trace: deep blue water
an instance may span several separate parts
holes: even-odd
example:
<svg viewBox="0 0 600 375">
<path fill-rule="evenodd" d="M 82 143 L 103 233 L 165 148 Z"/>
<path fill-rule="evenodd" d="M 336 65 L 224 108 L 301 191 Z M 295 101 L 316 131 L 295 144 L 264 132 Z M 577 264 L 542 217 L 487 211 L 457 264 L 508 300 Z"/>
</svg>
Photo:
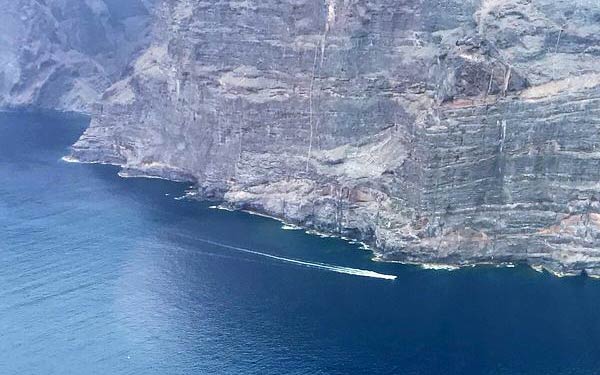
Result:
<svg viewBox="0 0 600 375">
<path fill-rule="evenodd" d="M 0 114 L 0 374 L 598 374 L 600 370 L 600 282 L 581 277 L 560 279 L 522 267 L 510 269 L 478 268 L 450 272 L 422 270 L 416 267 L 370 262 L 370 253 L 339 240 L 314 237 L 299 231 L 283 231 L 277 221 L 245 214 L 209 209 L 207 204 L 173 199 L 181 195 L 186 186 L 159 180 L 118 178 L 115 167 L 64 163 L 60 159 L 83 130 L 87 120 L 50 115 Z M 395 281 L 356 276 L 284 261 L 238 250 L 234 247 L 296 260 L 362 269 L 397 276 Z"/>
</svg>

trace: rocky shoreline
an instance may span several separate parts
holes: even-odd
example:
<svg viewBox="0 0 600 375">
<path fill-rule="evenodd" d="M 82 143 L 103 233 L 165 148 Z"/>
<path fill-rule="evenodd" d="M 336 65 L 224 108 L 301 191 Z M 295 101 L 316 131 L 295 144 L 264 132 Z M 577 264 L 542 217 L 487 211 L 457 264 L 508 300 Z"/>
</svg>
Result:
<svg viewBox="0 0 600 375">
<path fill-rule="evenodd" d="M 444 271 L 452 271 L 479 266 L 490 266 L 506 268 L 513 268 L 519 264 L 525 264 L 537 272 L 547 272 L 552 275 L 558 277 L 572 277 L 579 276 L 583 274 L 592 278 L 600 278 L 600 275 L 588 273 L 580 270 L 570 271 L 563 268 L 557 268 L 554 264 L 532 263 L 519 259 L 510 260 L 509 258 L 495 261 L 493 260 L 469 261 L 457 263 L 446 263 L 440 262 L 434 263 L 409 261 L 407 260 L 395 260 L 386 258 L 382 252 L 371 244 L 333 232 L 328 232 L 317 229 L 304 226 L 300 223 L 292 223 L 285 218 L 271 215 L 267 213 L 246 208 L 235 207 L 223 201 L 213 201 L 217 205 L 214 205 L 208 208 L 230 211 L 240 211 L 252 215 L 256 215 L 280 222 L 283 230 L 301 230 L 310 235 L 328 238 L 338 238 L 354 245 L 373 254 L 372 260 L 378 262 L 398 263 L 405 265 L 411 265 L 419 267 L 425 270 Z M 192 182 L 190 181 L 173 180 L 166 177 L 160 177 L 152 175 L 146 175 L 140 172 L 136 174 L 130 174 L 118 172 L 119 176 L 123 178 L 139 178 L 162 179 L 179 182 Z M 184 196 L 174 199 L 186 199 L 206 201 L 198 195 L 198 191 L 192 186 L 186 192 Z M 71 156 L 64 156 L 63 161 L 70 163 L 105 164 L 121 167 L 123 167 L 117 164 L 97 162 L 83 162 L 76 159 Z"/>
<path fill-rule="evenodd" d="M 378 260 L 451 265 L 525 263 L 557 273 L 600 275 L 600 137 L 600 41 L 599 6 L 584 0 L 568 2 L 550 0 L 406 1 L 391 0 L 345 1 L 220 1 L 213 4 L 185 0 L 157 1 L 126 0 L 128 12 L 120 12 L 100 0 L 94 7 L 49 1 L 44 5 L 30 2 L 31 13 L 9 32 L 27 30 L 27 40 L 11 44 L 4 56 L 29 85 L 15 85 L 4 71 L 0 105 L 8 107 L 17 102 L 34 107 L 90 111 L 91 125 L 73 148 L 74 160 L 121 165 L 123 176 L 147 176 L 193 182 L 198 198 L 220 201 L 231 208 L 263 213 L 305 228 L 355 239 L 373 247 Z M 114 34 L 129 43 L 92 51 L 79 41 L 66 38 L 75 25 L 70 20 L 83 17 L 94 21 L 86 37 L 105 39 Z M 59 57 L 70 67 L 52 79 L 32 67 L 48 66 Z M 114 74 L 96 74 L 81 67 L 108 65 Z M 127 40 L 126 28 L 134 27 L 144 38 Z M 61 36 L 49 41 L 41 36 L 52 33 Z M 35 49 L 41 44 L 55 46 L 49 50 Z M 35 28 L 43 20 L 45 34 Z M 119 59 L 110 58 L 117 47 Z M 60 57 L 70 51 L 71 60 Z"/>
</svg>

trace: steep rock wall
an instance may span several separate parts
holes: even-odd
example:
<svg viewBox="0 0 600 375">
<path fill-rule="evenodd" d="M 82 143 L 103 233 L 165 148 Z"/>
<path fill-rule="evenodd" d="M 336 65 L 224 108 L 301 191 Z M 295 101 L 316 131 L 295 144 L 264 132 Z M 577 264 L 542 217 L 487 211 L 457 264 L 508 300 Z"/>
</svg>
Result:
<svg viewBox="0 0 600 375">
<path fill-rule="evenodd" d="M 108 89 L 95 111 L 91 126 L 73 149 L 73 156 L 83 161 L 120 164 L 125 175 L 151 175 L 196 182 L 200 196 L 221 199 L 233 207 L 257 210 L 314 228 L 355 237 L 374 245 L 379 259 L 462 264 L 496 261 L 525 261 L 559 272 L 600 274 L 597 251 L 600 224 L 598 131 L 600 7 L 596 1 L 516 0 L 447 1 L 425 0 L 382 0 L 192 1 L 164 1 L 156 6 L 152 45 L 137 59 L 128 75 Z"/>
<path fill-rule="evenodd" d="M 149 0 L 0 0 L 0 108 L 31 108 L 86 112 L 90 112 L 93 104 L 109 86 L 120 78 L 125 68 L 139 49 L 147 43 L 151 4 Z"/>
</svg>

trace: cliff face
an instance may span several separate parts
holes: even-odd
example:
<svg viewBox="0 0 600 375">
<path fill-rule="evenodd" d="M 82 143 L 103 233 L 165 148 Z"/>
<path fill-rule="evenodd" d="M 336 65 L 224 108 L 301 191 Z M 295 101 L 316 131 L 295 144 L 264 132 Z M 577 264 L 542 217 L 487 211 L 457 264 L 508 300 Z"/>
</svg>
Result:
<svg viewBox="0 0 600 375">
<path fill-rule="evenodd" d="M 30 107 L 70 111 L 89 112 L 93 103 L 100 98 L 101 93 L 118 79 L 136 51 L 146 43 L 150 17 L 151 1 L 145 0 L 0 0 L 0 98 L 0 108 L 21 108 Z"/>
<path fill-rule="evenodd" d="M 221 199 L 233 207 L 261 211 L 308 227 L 358 238 L 374 245 L 377 257 L 387 260 L 464 264 L 495 261 L 524 261 L 559 272 L 600 274 L 600 185 L 599 116 L 600 90 L 600 5 L 594 0 L 272 0 L 218 1 L 164 0 L 154 6 L 151 43 L 132 64 L 127 74 L 107 89 L 94 111 L 91 126 L 73 148 L 73 156 L 81 161 L 117 163 L 126 175 L 150 175 L 195 182 L 201 197 Z M 64 51 L 98 61 L 104 52 L 83 50 L 75 42 L 58 38 L 60 43 L 39 42 L 33 56 L 47 56 L 48 45 L 66 46 Z M 4 101 L 26 101 L 19 83 L 8 84 L 3 80 Z M 73 83 L 97 78 L 107 85 L 115 75 L 86 73 L 90 66 L 84 63 Z M 100 21 L 99 33 L 113 30 Z M 34 11 L 35 17 L 45 19 L 46 12 Z M 28 53 L 18 47 L 15 57 Z M 39 33 L 31 28 L 25 35 Z"/>
</svg>

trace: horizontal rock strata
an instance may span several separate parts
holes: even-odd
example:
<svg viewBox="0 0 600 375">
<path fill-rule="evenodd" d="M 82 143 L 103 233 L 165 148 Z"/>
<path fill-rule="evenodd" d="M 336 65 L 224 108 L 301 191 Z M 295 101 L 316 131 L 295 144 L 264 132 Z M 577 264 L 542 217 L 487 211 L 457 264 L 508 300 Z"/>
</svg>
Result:
<svg viewBox="0 0 600 375">
<path fill-rule="evenodd" d="M 600 4 L 586 0 L 447 0 L 364 0 L 205 1 L 176 0 L 156 2 L 152 15 L 150 43 L 129 66 L 125 75 L 110 85 L 94 108 L 91 126 L 73 148 L 73 156 L 81 161 L 120 164 L 126 175 L 147 175 L 194 182 L 201 197 L 218 199 L 235 208 L 258 211 L 319 230 L 357 238 L 373 245 L 379 259 L 412 262 L 467 264 L 487 262 L 525 262 L 561 273 L 587 272 L 599 276 L 600 186 L 599 114 L 600 90 Z"/>
</svg>

